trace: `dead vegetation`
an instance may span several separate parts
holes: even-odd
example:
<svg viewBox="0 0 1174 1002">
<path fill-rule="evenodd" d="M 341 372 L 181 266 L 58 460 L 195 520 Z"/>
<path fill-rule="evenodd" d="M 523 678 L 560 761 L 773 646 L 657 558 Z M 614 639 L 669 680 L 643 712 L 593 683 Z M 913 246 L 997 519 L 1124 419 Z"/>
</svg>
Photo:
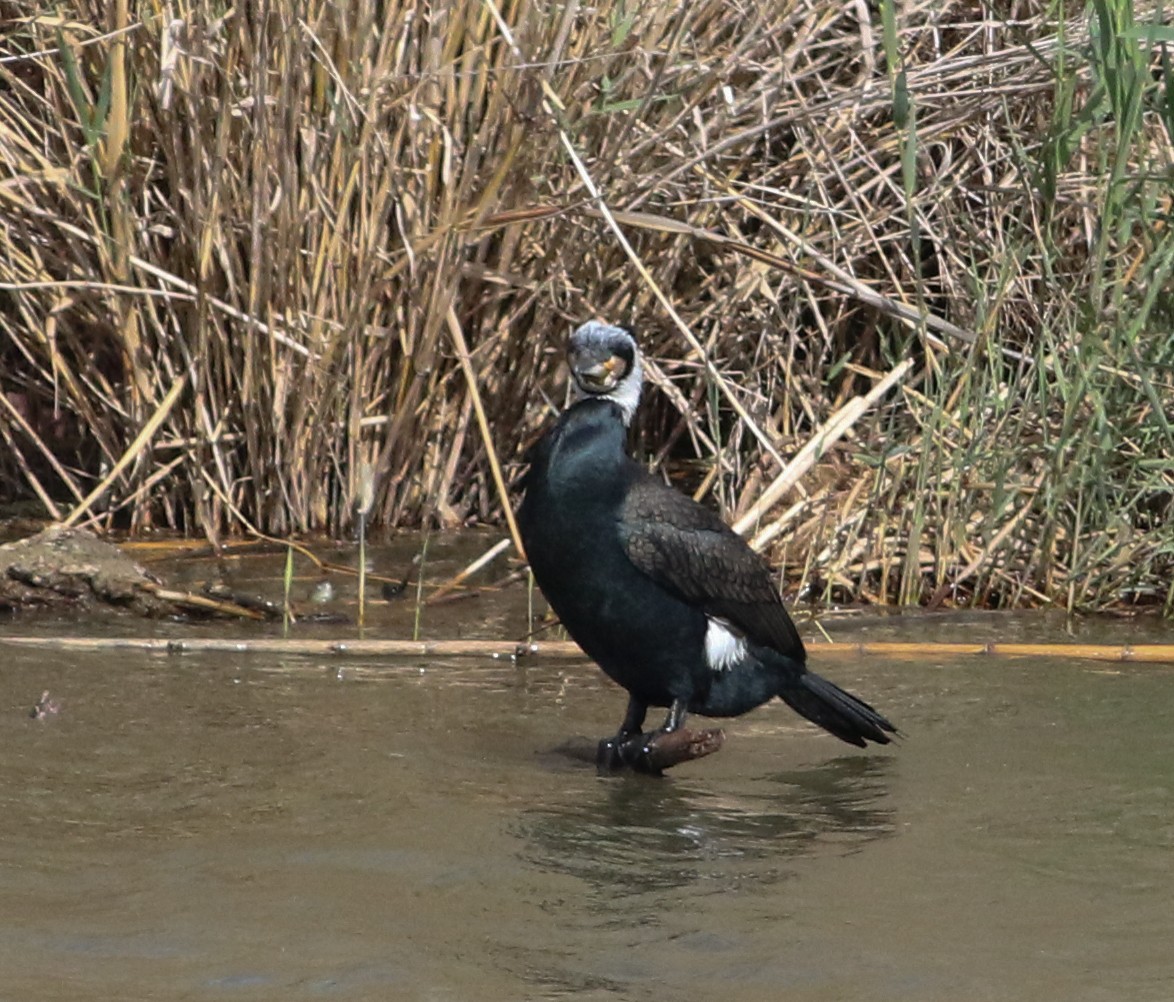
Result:
<svg viewBox="0 0 1174 1002">
<path fill-rule="evenodd" d="M 821 600 L 1003 604 L 1044 602 L 1085 608 L 1174 602 L 1174 365 L 1170 289 L 1171 71 L 1157 17 L 1122 0 L 1099 0 L 1089 17 L 1060 22 L 1042 2 L 836 5 L 819 0 L 587 6 L 573 2 L 333 3 L 168 6 L 71 0 L 57 8 L 0 0 L 0 479 L 6 495 L 32 495 L 55 520 L 203 534 L 349 532 L 365 466 L 376 471 L 372 525 L 502 523 L 524 451 L 561 398 L 560 349 L 570 325 L 594 315 L 635 326 L 655 363 L 639 446 L 683 484 L 723 506 L 782 563 L 791 589 Z M 805 478 L 783 468 L 840 413 L 837 445 L 808 449 Z M 889 372 L 894 389 L 852 409 Z"/>
</svg>

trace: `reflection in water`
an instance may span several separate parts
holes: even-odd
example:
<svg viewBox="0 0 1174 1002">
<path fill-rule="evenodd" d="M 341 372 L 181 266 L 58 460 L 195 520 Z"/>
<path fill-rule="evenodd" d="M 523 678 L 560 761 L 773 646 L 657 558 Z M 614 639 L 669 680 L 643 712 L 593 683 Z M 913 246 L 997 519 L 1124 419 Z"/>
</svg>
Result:
<svg viewBox="0 0 1174 1002">
<path fill-rule="evenodd" d="M 736 959 L 758 956 L 761 938 L 784 937 L 795 918 L 791 892 L 797 856 L 842 855 L 893 833 L 895 824 L 889 804 L 891 757 L 847 755 L 814 766 L 724 783 L 626 776 L 597 780 L 575 802 L 554 798 L 520 813 L 512 826 L 525 865 L 550 877 L 572 877 L 584 885 L 574 897 L 536 901 L 551 921 L 551 942 L 583 944 L 572 956 L 538 942 L 503 952 L 502 961 L 554 996 L 587 994 L 629 998 L 634 985 L 654 989 L 666 983 L 723 984 L 726 991 L 748 989 L 758 976 L 758 961 L 744 968 Z"/>
<path fill-rule="evenodd" d="M 784 877 L 783 860 L 833 842 L 841 853 L 890 834 L 894 828 L 890 810 L 881 806 L 887 795 L 891 758 L 853 755 L 838 758 L 810 768 L 785 772 L 750 784 L 731 794 L 671 781 L 629 776 L 600 780 L 597 796 L 577 803 L 549 804 L 522 812 L 514 831 L 526 842 L 521 855 L 529 864 L 584 879 L 612 905 L 615 900 L 652 891 L 712 882 L 714 891 L 737 885 L 749 875 L 756 883 Z"/>
</svg>

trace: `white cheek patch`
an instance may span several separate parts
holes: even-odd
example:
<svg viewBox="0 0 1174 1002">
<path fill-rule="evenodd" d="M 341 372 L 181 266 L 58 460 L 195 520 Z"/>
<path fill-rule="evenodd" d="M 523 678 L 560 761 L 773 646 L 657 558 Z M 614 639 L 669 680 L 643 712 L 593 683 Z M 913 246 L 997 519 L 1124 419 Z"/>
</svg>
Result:
<svg viewBox="0 0 1174 1002">
<path fill-rule="evenodd" d="M 707 662 L 712 670 L 720 672 L 732 668 L 746 656 L 746 645 L 744 639 L 733 632 L 727 623 L 719 619 L 709 618 L 705 639 L 705 650 Z"/>
<path fill-rule="evenodd" d="M 613 389 L 604 395 L 605 399 L 609 399 L 618 404 L 622 412 L 624 425 L 628 427 L 638 406 L 641 394 L 643 377 L 643 369 L 640 357 L 637 353 L 629 371 L 624 375 Z"/>
</svg>

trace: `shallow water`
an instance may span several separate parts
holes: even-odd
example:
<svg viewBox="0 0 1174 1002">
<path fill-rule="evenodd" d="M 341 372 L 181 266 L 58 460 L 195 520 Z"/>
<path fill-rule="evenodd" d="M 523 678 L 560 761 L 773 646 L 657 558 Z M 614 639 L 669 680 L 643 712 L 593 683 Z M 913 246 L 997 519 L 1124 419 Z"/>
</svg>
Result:
<svg viewBox="0 0 1174 1002">
<path fill-rule="evenodd" d="M 907 735 L 891 748 L 861 754 L 806 725 L 779 703 L 729 724 L 725 749 L 662 778 L 606 777 L 552 750 L 569 736 L 609 734 L 621 718 L 625 698 L 586 662 L 373 662 L 244 656 L 64 655 L 0 647 L 0 999 L 523 999 L 924 1000 L 1167 1000 L 1174 996 L 1174 668 L 981 659 L 940 662 L 812 658 L 817 669 L 880 707 Z M 872 621 L 837 636 L 1066 639 L 1038 617 L 941 617 Z M 62 702 L 59 714 L 35 721 L 27 712 L 44 689 Z M 1137 642 L 1138 630 L 1124 625 L 1093 639 Z"/>
</svg>

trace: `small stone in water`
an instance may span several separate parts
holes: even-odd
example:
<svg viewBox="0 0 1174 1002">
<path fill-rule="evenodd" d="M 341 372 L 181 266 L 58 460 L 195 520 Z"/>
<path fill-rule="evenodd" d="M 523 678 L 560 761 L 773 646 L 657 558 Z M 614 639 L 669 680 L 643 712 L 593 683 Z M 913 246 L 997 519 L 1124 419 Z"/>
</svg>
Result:
<svg viewBox="0 0 1174 1002">
<path fill-rule="evenodd" d="M 48 690 L 44 690 L 39 701 L 33 706 L 29 714 L 32 719 L 44 720 L 49 716 L 57 714 L 60 710 L 60 701 L 56 699 L 52 699 Z"/>
</svg>

